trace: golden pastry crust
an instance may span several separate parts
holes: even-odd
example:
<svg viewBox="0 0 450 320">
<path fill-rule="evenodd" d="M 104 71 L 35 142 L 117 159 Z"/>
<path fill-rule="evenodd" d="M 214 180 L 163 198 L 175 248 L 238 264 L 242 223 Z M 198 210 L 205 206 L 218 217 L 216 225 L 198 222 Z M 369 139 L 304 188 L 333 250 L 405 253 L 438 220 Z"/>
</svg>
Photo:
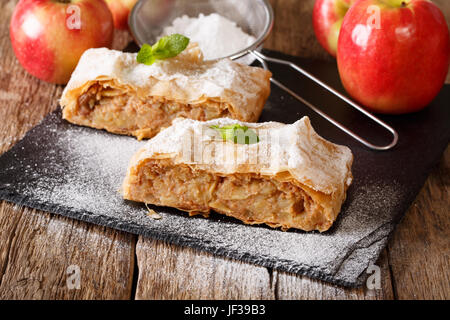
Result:
<svg viewBox="0 0 450 320">
<path fill-rule="evenodd" d="M 308 117 L 303 118 L 290 126 L 273 122 L 256 124 L 244 123 L 229 119 L 220 119 L 204 122 L 200 122 L 187 119 L 176 119 L 170 127 L 162 131 L 133 156 L 130 162 L 126 177 L 123 184 L 123 195 L 125 199 L 165 206 L 171 206 L 194 214 L 199 213 L 206 215 L 212 210 L 234 217 L 248 224 L 264 223 L 274 227 L 280 227 L 284 230 L 291 228 L 325 231 L 329 229 L 335 220 L 346 197 L 346 191 L 352 181 L 351 166 L 353 159 L 351 152 L 347 147 L 336 145 L 327 141 L 316 134 L 311 126 Z M 239 124 L 244 125 L 257 132 L 260 142 L 253 144 L 236 144 L 228 141 L 224 142 L 210 126 L 221 125 Z"/>
<path fill-rule="evenodd" d="M 147 66 L 136 62 L 136 54 L 111 50 L 104 48 L 87 50 L 83 55 L 62 95 L 60 102 L 63 109 L 63 118 L 73 123 L 105 130 L 116 133 L 136 136 L 139 139 L 152 137 L 162 128 L 169 126 L 174 118 L 183 117 L 204 121 L 216 118 L 225 117 L 251 122 L 257 121 L 270 93 L 270 81 L 271 73 L 261 68 L 245 66 L 227 59 L 204 61 L 201 52 L 194 43 L 177 57 L 169 59 Z"/>
</svg>

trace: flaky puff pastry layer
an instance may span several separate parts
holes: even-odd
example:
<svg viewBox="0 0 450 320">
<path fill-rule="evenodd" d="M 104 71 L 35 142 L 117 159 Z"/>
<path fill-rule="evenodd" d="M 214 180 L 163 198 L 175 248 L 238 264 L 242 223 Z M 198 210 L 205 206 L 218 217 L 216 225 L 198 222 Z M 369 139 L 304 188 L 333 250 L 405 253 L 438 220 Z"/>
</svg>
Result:
<svg viewBox="0 0 450 320">
<path fill-rule="evenodd" d="M 351 167 L 353 156 L 349 148 L 331 143 L 318 135 L 312 127 L 308 118 L 304 118 L 290 125 L 273 122 L 261 123 L 247 123 L 225 118 L 203 122 L 186 119 L 175 119 L 171 126 L 163 130 L 134 155 L 129 164 L 126 177 L 123 183 L 123 195 L 125 199 L 158 205 L 175 207 L 193 214 L 201 213 L 207 215 L 211 210 L 231 216 L 250 224 L 264 223 L 274 227 L 280 227 L 284 230 L 291 228 L 323 231 L 328 230 L 336 219 L 346 196 L 346 191 L 352 181 Z M 249 144 L 241 144 L 223 140 L 219 132 L 210 126 L 222 127 L 233 124 L 245 125 L 259 136 L 259 142 Z"/>
<path fill-rule="evenodd" d="M 271 73 L 261 68 L 243 65 L 227 59 L 204 61 L 201 52 L 196 44 L 191 44 L 186 50 L 176 57 L 158 62 L 150 66 L 136 62 L 136 53 L 126 53 L 105 48 L 89 49 L 83 54 L 64 91 L 60 100 L 63 111 L 63 118 L 73 123 L 105 130 L 115 133 L 133 135 L 140 139 L 152 137 L 162 128 L 168 126 L 175 117 L 184 117 L 200 120 L 207 120 L 224 116 L 243 121 L 256 122 L 270 93 L 270 81 Z"/>
</svg>

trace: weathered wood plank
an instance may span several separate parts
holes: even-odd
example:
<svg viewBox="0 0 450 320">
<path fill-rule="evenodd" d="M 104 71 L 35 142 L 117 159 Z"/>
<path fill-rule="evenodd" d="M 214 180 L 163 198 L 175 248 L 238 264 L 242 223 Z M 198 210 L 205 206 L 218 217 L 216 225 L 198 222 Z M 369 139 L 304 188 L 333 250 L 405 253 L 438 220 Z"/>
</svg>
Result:
<svg viewBox="0 0 450 320">
<path fill-rule="evenodd" d="M 130 299 L 132 287 L 132 276 L 134 268 L 134 236 L 110 229 L 97 226 L 2 202 L 0 206 L 0 299 Z M 75 270 L 68 267 L 79 268 L 79 287 L 77 283 Z"/>
<path fill-rule="evenodd" d="M 435 168 L 403 220 L 398 227 L 389 243 L 389 261 L 391 265 L 396 294 L 399 299 L 450 299 L 450 259 L 449 254 L 450 240 L 450 222 L 449 218 L 450 198 L 450 147 L 447 147 L 445 154 L 439 165 Z"/>
<path fill-rule="evenodd" d="M 135 237 L 128 234 L 49 214 L 0 201 L 0 299 L 130 299 L 134 266 Z M 46 83 L 31 76 L 19 65 L 13 53 L 8 34 L 8 23 L 16 1 L 0 2 L 0 153 L 6 151 L 30 129 L 43 119 L 45 115 L 58 106 L 57 101 L 62 91 L 62 87 Z M 72 264 L 80 267 L 80 289 L 68 289 L 66 282 L 72 273 L 67 274 L 67 268 Z M 117 47 L 122 47 L 129 41 L 130 36 L 118 33 L 115 40 Z"/>
<path fill-rule="evenodd" d="M 168 244 L 162 241 L 157 241 L 145 238 L 139 237 L 136 248 L 137 261 L 139 272 L 139 277 L 136 290 L 136 299 L 274 299 L 274 294 L 271 285 L 269 271 L 265 268 L 233 260 L 223 258 L 189 248 L 181 247 Z"/>
</svg>

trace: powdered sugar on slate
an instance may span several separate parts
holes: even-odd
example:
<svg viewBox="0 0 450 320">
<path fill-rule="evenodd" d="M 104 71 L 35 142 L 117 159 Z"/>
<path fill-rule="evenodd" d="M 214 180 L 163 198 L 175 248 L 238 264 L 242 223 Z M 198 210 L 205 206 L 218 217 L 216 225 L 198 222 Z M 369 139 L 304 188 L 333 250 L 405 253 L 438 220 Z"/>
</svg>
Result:
<svg viewBox="0 0 450 320">
<path fill-rule="evenodd" d="M 186 213 L 173 209 L 150 206 L 163 217 L 158 220 L 149 218 L 144 205 L 123 200 L 119 191 L 130 157 L 146 142 L 138 142 L 134 138 L 116 135 L 97 130 L 71 125 L 60 119 L 60 113 L 53 113 L 11 151 L 5 171 L 0 175 L 0 191 L 6 189 L 13 193 L 25 196 L 25 204 L 86 221 L 202 249 L 214 253 L 292 272 L 300 273 L 342 284 L 353 285 L 359 281 L 369 263 L 374 262 L 393 227 L 391 213 L 396 201 L 382 201 L 395 197 L 399 189 L 394 181 L 388 185 L 380 186 L 360 178 L 350 188 L 349 197 L 334 227 L 326 233 L 292 231 L 284 232 L 261 226 L 247 226 L 236 220 L 216 214 L 207 219 L 200 217 L 188 217 Z M 2 174 L 15 179 L 6 183 Z"/>
</svg>

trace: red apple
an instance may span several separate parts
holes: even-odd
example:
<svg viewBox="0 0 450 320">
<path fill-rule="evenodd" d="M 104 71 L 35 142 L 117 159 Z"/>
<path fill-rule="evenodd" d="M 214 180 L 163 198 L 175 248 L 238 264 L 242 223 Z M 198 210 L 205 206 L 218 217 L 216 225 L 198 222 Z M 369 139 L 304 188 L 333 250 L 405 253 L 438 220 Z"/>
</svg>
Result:
<svg viewBox="0 0 450 320">
<path fill-rule="evenodd" d="M 48 82 L 62 84 L 67 83 L 72 72 L 76 66 L 80 57 L 85 50 L 95 47 L 111 47 L 114 29 L 112 16 L 107 6 L 103 0 L 20 0 L 14 10 L 10 25 L 10 37 L 15 54 L 20 63 L 28 72 L 37 77 Z"/>
<path fill-rule="evenodd" d="M 345 88 L 351 96 L 369 109 L 375 112 L 393 114 L 399 114 L 417 111 L 428 105 L 438 93 L 443 85 L 447 74 L 450 60 L 450 43 L 448 27 L 445 19 L 438 7 L 428 0 L 359 0 L 350 8 L 343 21 L 338 42 L 337 59 L 340 77 Z"/>
<path fill-rule="evenodd" d="M 128 17 L 130 12 L 138 0 L 106 0 L 106 2 L 112 12 L 114 23 L 115 28 L 124 30 L 128 30 Z"/>
<path fill-rule="evenodd" d="M 316 37 L 323 48 L 333 56 L 336 56 L 338 36 L 344 16 L 350 7 L 354 0 L 316 0 L 313 10 L 313 26 Z"/>
</svg>

